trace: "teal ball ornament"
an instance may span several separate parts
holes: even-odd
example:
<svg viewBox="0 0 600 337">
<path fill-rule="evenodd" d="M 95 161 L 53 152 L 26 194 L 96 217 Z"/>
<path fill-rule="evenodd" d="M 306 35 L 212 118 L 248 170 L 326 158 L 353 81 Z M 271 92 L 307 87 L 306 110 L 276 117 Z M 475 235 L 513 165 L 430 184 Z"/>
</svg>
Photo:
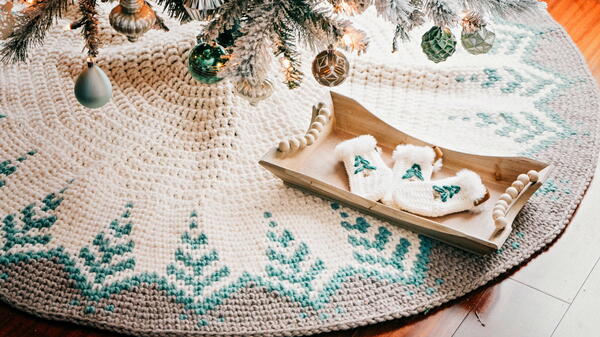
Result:
<svg viewBox="0 0 600 337">
<path fill-rule="evenodd" d="M 88 62 L 88 67 L 78 77 L 75 83 L 74 90 L 75 96 L 80 104 L 91 109 L 99 108 L 105 105 L 112 97 L 112 86 L 108 77 L 101 68 L 92 62 Z"/>
<path fill-rule="evenodd" d="M 224 66 L 228 59 L 228 53 L 226 49 L 215 43 L 209 43 L 201 42 L 193 48 L 189 55 L 188 62 L 188 69 L 192 77 L 196 80 L 203 83 L 210 84 L 217 83 L 223 79 L 217 76 L 219 70 Z"/>
</svg>

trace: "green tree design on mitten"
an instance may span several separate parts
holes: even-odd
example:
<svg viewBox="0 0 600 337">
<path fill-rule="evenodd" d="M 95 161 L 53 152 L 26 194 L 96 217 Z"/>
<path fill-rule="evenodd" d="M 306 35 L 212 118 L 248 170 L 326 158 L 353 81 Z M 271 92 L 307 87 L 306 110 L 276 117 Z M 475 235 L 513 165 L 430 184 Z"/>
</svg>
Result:
<svg viewBox="0 0 600 337">
<path fill-rule="evenodd" d="M 410 167 L 402 177 L 402 179 L 409 179 L 413 177 L 415 177 L 423 182 L 424 178 L 422 172 L 421 166 L 417 164 L 413 164 L 411 168 Z"/>
<path fill-rule="evenodd" d="M 355 169 L 354 174 L 357 174 L 365 170 L 376 170 L 376 167 L 371 165 L 371 163 L 366 159 L 359 155 L 355 155 L 354 165 Z"/>
<path fill-rule="evenodd" d="M 460 192 L 460 186 L 452 185 L 449 186 L 445 185 L 442 186 L 434 185 L 433 186 L 434 193 L 437 193 L 443 202 L 446 202 L 455 195 Z"/>
</svg>

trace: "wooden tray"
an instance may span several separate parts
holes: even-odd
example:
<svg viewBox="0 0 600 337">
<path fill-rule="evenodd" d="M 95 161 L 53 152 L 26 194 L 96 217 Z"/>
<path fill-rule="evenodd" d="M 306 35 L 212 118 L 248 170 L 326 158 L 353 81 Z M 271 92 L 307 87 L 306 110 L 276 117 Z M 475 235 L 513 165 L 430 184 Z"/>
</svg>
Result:
<svg viewBox="0 0 600 337">
<path fill-rule="evenodd" d="M 331 92 L 333 106 L 331 111 L 321 103 L 313 108 L 313 116 L 310 127 L 306 134 L 283 141 L 265 155 L 259 163 L 288 184 L 344 203 L 408 229 L 476 253 L 488 253 L 500 249 L 512 229 L 512 222 L 526 202 L 548 177 L 553 166 L 534 160 L 521 157 L 506 157 L 484 156 L 454 151 L 423 142 L 396 129 L 379 119 L 354 100 L 339 94 Z M 443 168 L 432 177 L 438 179 L 453 175 L 462 168 L 468 168 L 479 174 L 488 190 L 490 196 L 480 213 L 463 212 L 439 217 L 424 217 L 390 207 L 361 197 L 349 191 L 348 179 L 342 162 L 335 161 L 334 148 L 340 142 L 364 134 L 369 134 L 375 137 L 383 151 L 382 157 L 388 165 L 392 165 L 391 154 L 396 145 L 404 143 L 433 146 L 439 156 L 443 154 Z M 512 184 L 517 190 L 507 191 Z M 518 179 L 528 183 L 521 185 Z"/>
</svg>

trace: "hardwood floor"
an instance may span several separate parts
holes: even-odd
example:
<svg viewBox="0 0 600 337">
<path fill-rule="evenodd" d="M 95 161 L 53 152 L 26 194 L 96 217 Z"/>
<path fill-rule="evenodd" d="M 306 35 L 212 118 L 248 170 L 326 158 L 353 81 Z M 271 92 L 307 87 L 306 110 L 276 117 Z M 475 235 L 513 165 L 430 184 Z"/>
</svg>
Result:
<svg viewBox="0 0 600 337">
<path fill-rule="evenodd" d="M 597 207 L 600 203 L 600 169 L 596 169 L 596 176 L 574 218 L 561 237 L 553 246 L 505 279 L 427 314 L 346 331 L 321 335 L 321 337 L 457 337 L 485 336 L 490 337 L 542 337 L 585 337 L 600 336 L 600 247 L 600 218 Z M 567 30 L 584 55 L 596 79 L 600 82 L 600 0 L 547 0 L 550 12 Z M 119 336 L 116 334 L 70 324 L 45 320 L 18 311 L 5 304 L 0 304 L 0 336 L 7 337 L 30 336 L 100 337 Z"/>
</svg>

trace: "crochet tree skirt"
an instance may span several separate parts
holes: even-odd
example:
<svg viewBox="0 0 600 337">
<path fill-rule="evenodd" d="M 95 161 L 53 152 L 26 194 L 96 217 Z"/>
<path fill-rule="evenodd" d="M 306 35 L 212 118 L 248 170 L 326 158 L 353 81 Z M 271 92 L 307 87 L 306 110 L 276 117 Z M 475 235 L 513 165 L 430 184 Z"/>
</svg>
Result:
<svg viewBox="0 0 600 337">
<path fill-rule="evenodd" d="M 371 36 L 370 52 L 361 57 L 351 56 L 351 75 L 337 90 L 355 99 L 395 127 L 424 140 L 462 151 L 499 155 L 520 154 L 556 165 L 551 178 L 530 200 L 515 221 L 513 233 L 500 251 L 478 257 L 335 203 L 288 187 L 257 164 L 260 156 L 288 134 L 303 134 L 310 118 L 311 105 L 328 100 L 328 91 L 307 75 L 302 88 L 288 91 L 275 70 L 272 75 L 277 88 L 272 96 L 254 107 L 235 95 L 228 79 L 214 85 L 200 85 L 188 74 L 185 61 L 198 29 L 196 24 L 180 25 L 170 21 L 171 32 L 151 31 L 133 45 L 102 21 L 102 37 L 105 44 L 97 63 L 113 81 L 114 99 L 101 109 L 89 110 L 79 105 L 73 94 L 74 81 L 85 65 L 79 33 L 62 31 L 60 23 L 49 35 L 45 46 L 34 51 L 30 63 L 3 67 L 0 76 L 0 299 L 12 305 L 40 316 L 141 335 L 297 335 L 344 329 L 420 313 L 474 290 L 522 262 L 552 241 L 565 228 L 590 182 L 597 159 L 599 92 L 581 56 L 564 30 L 540 6 L 532 16 L 490 23 L 498 38 L 489 54 L 474 56 L 461 49 L 440 65 L 429 62 L 416 42 L 404 46 L 398 54 L 389 54 L 393 29 L 369 12 L 356 20 Z M 310 54 L 306 54 L 306 74 L 310 74 Z M 413 34 L 416 41 L 426 28 Z"/>
</svg>

